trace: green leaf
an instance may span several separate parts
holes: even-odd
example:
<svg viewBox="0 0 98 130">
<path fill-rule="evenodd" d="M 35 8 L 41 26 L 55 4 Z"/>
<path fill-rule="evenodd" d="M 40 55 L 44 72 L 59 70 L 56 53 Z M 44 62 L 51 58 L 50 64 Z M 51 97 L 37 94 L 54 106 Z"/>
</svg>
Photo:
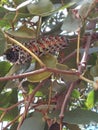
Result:
<svg viewBox="0 0 98 130">
<path fill-rule="evenodd" d="M 6 106 L 11 105 L 17 102 L 18 98 L 17 100 L 17 90 L 15 89 L 11 90 L 9 92 L 1 93 L 0 96 L 1 102 L 0 103 L 0 107 L 5 107 L 6 109 Z"/>
<path fill-rule="evenodd" d="M 69 111 L 65 111 L 63 121 L 64 122 L 71 124 L 87 124 L 91 122 L 95 122 L 98 123 L 98 113 L 94 112 L 90 110 L 78 109 L 74 109 L 76 110 Z M 48 113 L 48 116 L 49 118 L 59 120 L 60 111 L 58 110 L 54 111 L 50 112 L 52 113 Z"/>
<path fill-rule="evenodd" d="M 2 120 L 5 121 L 11 121 L 15 119 L 15 118 L 18 114 L 18 108 L 17 107 L 13 109 L 12 110 L 7 112 L 5 116 L 4 116 Z"/>
<path fill-rule="evenodd" d="M 35 82 L 39 82 L 49 77 L 52 73 L 50 72 L 39 72 L 38 74 L 34 74 L 33 76 L 28 77 L 28 81 Z"/>
<path fill-rule="evenodd" d="M 94 107 L 94 90 L 93 90 L 91 91 L 90 91 L 87 97 L 87 99 L 85 103 L 85 105 L 86 105 L 88 109 L 90 109 Z"/>
<path fill-rule="evenodd" d="M 98 75 L 98 65 L 93 66 L 90 70 L 90 74 L 94 77 L 97 77 Z"/>
<path fill-rule="evenodd" d="M 16 13 L 14 12 L 8 12 L 4 17 L 3 19 L 9 22 L 10 23 L 12 23 L 13 20 L 16 20 L 14 22 L 18 21 L 20 18 L 24 18 L 34 16 L 32 14 L 26 13 L 18 13 L 17 17 L 15 18 L 17 19 L 14 19 L 16 15 Z"/>
<path fill-rule="evenodd" d="M 54 81 L 52 85 L 52 90 L 57 93 L 59 94 L 65 91 L 66 89 L 67 88 L 65 83 L 59 83 L 56 81 Z"/>
<path fill-rule="evenodd" d="M 74 124 L 87 124 L 91 122 L 95 122 L 98 123 L 98 113 L 88 110 L 76 109 L 71 111 L 65 112 L 65 115 L 63 121 L 67 123 Z"/>
<path fill-rule="evenodd" d="M 0 63 L 0 77 L 2 77 L 6 75 L 9 71 L 11 67 L 11 64 L 9 62 L 3 61 L 1 62 Z M 0 84 L 0 93 L 2 91 L 6 83 L 6 81 L 1 81 Z"/>
<path fill-rule="evenodd" d="M 72 97 L 77 99 L 78 98 L 80 97 L 80 92 L 76 89 L 74 89 L 71 95 Z"/>
<path fill-rule="evenodd" d="M 56 66 L 57 69 L 65 70 L 69 70 L 69 67 L 68 66 L 63 64 L 57 63 Z"/>
<path fill-rule="evenodd" d="M 38 91 L 37 92 L 35 95 L 37 97 L 42 97 L 43 96 L 42 92 Z"/>
<path fill-rule="evenodd" d="M 28 77 L 28 80 L 32 82 L 39 82 L 49 77 L 52 73 L 53 72 L 44 71 L 46 72 L 40 72 L 37 74 L 33 74 L 32 76 Z M 43 56 L 40 58 L 42 61 L 47 67 L 54 68 L 56 67 L 57 59 L 53 56 L 50 54 L 46 54 L 48 55 Z M 36 66 L 37 71 L 40 67 L 38 63 L 37 62 Z"/>
<path fill-rule="evenodd" d="M 18 5 L 22 3 L 23 2 L 25 1 L 23 0 L 13 0 L 16 6 L 17 5 Z"/>
<path fill-rule="evenodd" d="M 44 105 L 40 105 L 36 107 L 37 110 L 42 111 L 47 111 L 49 109 L 51 111 L 55 109 L 56 107 L 56 105 L 50 105 L 46 104 Z"/>
<path fill-rule="evenodd" d="M 2 27 L 6 28 L 9 28 L 10 26 L 9 22 L 3 19 L 4 20 L 0 20 L 0 28 L 4 28 Z"/>
<path fill-rule="evenodd" d="M 98 101 L 98 90 L 94 91 L 94 103 L 97 103 Z"/>
<path fill-rule="evenodd" d="M 6 43 L 4 35 L 1 30 L 0 28 L 0 55 L 3 55 L 4 51 L 6 48 Z"/>
<path fill-rule="evenodd" d="M 48 124 L 46 122 L 45 125 L 44 130 L 50 130 L 48 128 Z"/>
<path fill-rule="evenodd" d="M 7 10 L 2 7 L 0 7 L 0 21 L 2 19 L 7 12 Z"/>
<path fill-rule="evenodd" d="M 25 38 L 32 39 L 36 37 L 36 35 L 32 29 L 26 27 L 28 26 L 25 25 L 19 28 L 19 29 L 15 31 L 11 30 L 7 30 L 6 33 L 11 34 L 9 35 L 13 36 L 20 38 L 24 38 L 23 39 Z"/>
<path fill-rule="evenodd" d="M 90 1 L 84 1 L 81 7 L 78 12 L 81 18 L 83 18 L 83 19 L 87 16 L 88 12 L 89 11 L 94 8 L 95 5 L 93 0 L 88 0 Z"/>
<path fill-rule="evenodd" d="M 9 91 L 11 92 L 7 92 L 2 94 L 0 94 L 1 103 L 0 101 L 0 107 L 6 108 L 7 107 L 10 105 L 10 101 L 9 103 L 10 99 L 10 95 L 12 91 Z"/>
<path fill-rule="evenodd" d="M 67 122 L 66 127 L 70 130 L 80 130 L 82 129 L 78 127 L 80 126 L 73 124 L 68 124 Z M 64 130 L 66 130 L 65 128 Z"/>
<path fill-rule="evenodd" d="M 60 75 L 66 83 L 66 81 L 74 81 L 78 79 L 78 76 L 74 75 L 73 77 L 73 75 L 65 74 L 60 74 Z M 57 63 L 56 66 L 56 68 L 63 70 L 67 70 L 74 71 L 76 70 L 70 70 L 68 66 L 66 65 L 61 64 Z"/>
<path fill-rule="evenodd" d="M 9 62 L 3 61 L 1 62 L 0 63 L 0 76 L 4 76 L 6 73 L 7 75 L 7 73 L 10 69 L 11 68 L 11 64 Z"/>
<path fill-rule="evenodd" d="M 66 82 L 68 81 L 72 82 L 78 80 L 80 78 L 76 75 L 68 74 L 61 74 L 62 79 Z M 76 72 L 76 70 L 75 70 L 71 70 L 69 71 Z"/>
<path fill-rule="evenodd" d="M 29 63 L 25 63 L 27 64 L 14 64 L 11 68 L 9 72 L 8 72 L 6 76 L 10 76 L 15 73 L 18 74 L 25 72 L 28 68 L 29 67 Z"/>
<path fill-rule="evenodd" d="M 52 11 L 54 11 L 54 7 L 51 1 L 49 0 L 40 0 L 40 1 L 35 3 L 31 3 L 28 5 L 27 6 L 28 11 L 32 14 L 37 15 L 42 15 L 43 17 L 43 14 L 49 15 L 47 14 L 50 13 Z"/>
<path fill-rule="evenodd" d="M 0 107 L 5 108 L 7 108 L 15 104 L 15 102 L 16 104 L 18 100 L 17 95 L 17 90 L 15 89 L 12 90 L 8 92 L 4 92 L 6 93 L 0 94 L 1 103 L 0 101 Z M 15 108 L 8 111 L 7 112 L 3 118 L 3 121 L 10 121 L 14 119 L 18 114 L 18 107 L 16 106 Z M 0 116 L 2 113 L 2 111 L 0 111 Z"/>
<path fill-rule="evenodd" d="M 74 13 L 73 15 L 72 12 L 69 12 L 67 17 L 65 19 L 61 28 L 64 32 L 65 31 L 70 32 L 75 31 L 79 28 L 80 28 L 82 24 L 80 19 L 75 17 Z"/>
<path fill-rule="evenodd" d="M 25 120 L 22 125 L 20 129 L 21 130 L 44 130 L 45 125 L 45 121 L 44 121 L 41 113 L 39 112 L 35 112 L 37 111 L 33 112 L 33 113 L 32 117 L 25 119 Z"/>
</svg>

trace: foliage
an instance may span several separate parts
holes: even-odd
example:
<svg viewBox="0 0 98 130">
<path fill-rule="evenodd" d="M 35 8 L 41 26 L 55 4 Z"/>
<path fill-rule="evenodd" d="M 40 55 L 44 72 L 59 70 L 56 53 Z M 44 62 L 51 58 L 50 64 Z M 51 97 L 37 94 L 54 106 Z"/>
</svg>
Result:
<svg viewBox="0 0 98 130">
<path fill-rule="evenodd" d="M 98 123 L 98 113 L 91 110 L 97 107 L 98 101 L 98 30 L 98 16 L 97 18 L 98 10 L 98 1 L 96 0 L 29 0 L 11 0 L 13 1 L 5 0 L 1 0 L 0 5 L 0 100 L 0 122 L 7 121 L 7 125 L 1 130 L 11 130 L 15 129 L 20 130 L 40 130 L 63 130 L 68 129 L 73 130 L 80 130 L 79 125 L 80 124 L 84 125 L 89 123 L 94 122 Z"/>
</svg>

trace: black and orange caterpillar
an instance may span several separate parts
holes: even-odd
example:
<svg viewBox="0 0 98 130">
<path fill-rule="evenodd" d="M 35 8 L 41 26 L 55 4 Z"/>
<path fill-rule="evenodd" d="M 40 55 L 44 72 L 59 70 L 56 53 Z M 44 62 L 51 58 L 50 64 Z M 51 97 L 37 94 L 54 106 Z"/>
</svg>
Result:
<svg viewBox="0 0 98 130">
<path fill-rule="evenodd" d="M 28 42 L 22 44 L 26 47 L 27 47 L 27 48 L 38 56 L 39 56 L 39 57 L 48 53 L 52 53 L 59 52 L 61 48 L 62 49 L 63 49 L 67 47 L 68 46 L 68 42 L 66 38 L 64 37 L 66 36 L 44 36 L 42 37 L 38 40 L 31 40 Z M 32 58 L 30 54 L 27 54 L 29 53 L 25 51 L 20 47 L 16 45 L 12 45 L 5 53 L 7 60 L 9 60 L 11 62 L 19 64 L 23 64 L 32 60 Z"/>
</svg>

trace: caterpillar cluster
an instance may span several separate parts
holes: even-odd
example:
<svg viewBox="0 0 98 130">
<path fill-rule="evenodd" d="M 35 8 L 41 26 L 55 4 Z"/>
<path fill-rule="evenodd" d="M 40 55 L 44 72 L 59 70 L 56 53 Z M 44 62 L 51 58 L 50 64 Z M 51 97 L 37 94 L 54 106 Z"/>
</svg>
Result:
<svg viewBox="0 0 98 130">
<path fill-rule="evenodd" d="M 29 42 L 23 43 L 24 46 L 34 53 L 35 53 L 35 55 L 39 56 L 39 57 L 48 53 L 52 53 L 59 52 L 60 49 L 63 49 L 67 47 L 68 46 L 67 39 L 63 36 L 44 36 L 38 40 L 30 40 Z M 20 47 L 21 46 L 14 45 L 12 46 L 8 49 L 7 50 L 5 53 L 7 60 L 9 60 L 11 62 L 19 64 L 23 64 L 27 62 L 30 62 L 32 59 L 31 55 Z"/>
</svg>

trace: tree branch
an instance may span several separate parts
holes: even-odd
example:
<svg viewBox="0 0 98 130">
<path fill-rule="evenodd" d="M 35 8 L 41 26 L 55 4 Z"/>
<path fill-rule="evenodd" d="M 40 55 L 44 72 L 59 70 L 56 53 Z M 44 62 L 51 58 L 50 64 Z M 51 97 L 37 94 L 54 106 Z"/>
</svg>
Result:
<svg viewBox="0 0 98 130">
<path fill-rule="evenodd" d="M 45 72 L 46 71 L 56 73 L 64 74 L 75 75 L 79 75 L 78 71 L 74 72 L 76 71 L 68 70 L 70 71 L 64 70 L 56 69 L 45 67 L 44 68 L 30 72 L 17 75 L 9 76 L 4 77 L 0 77 L 0 81 L 3 81 L 15 79 L 28 77 L 35 74 L 39 74 Z"/>
</svg>

